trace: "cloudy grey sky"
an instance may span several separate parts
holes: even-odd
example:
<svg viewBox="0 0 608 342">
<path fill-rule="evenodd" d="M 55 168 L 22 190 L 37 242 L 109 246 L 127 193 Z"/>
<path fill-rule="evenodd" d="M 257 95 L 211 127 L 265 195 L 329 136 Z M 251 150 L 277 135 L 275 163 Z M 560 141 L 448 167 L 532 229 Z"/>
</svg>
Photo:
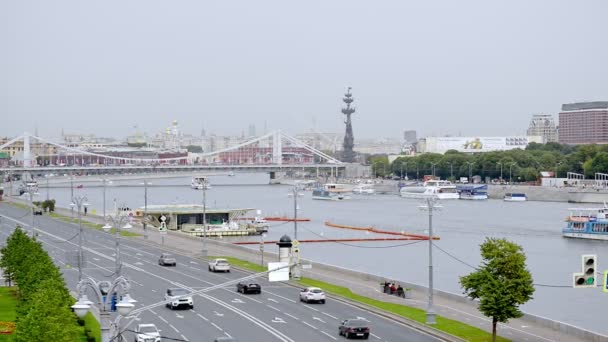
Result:
<svg viewBox="0 0 608 342">
<path fill-rule="evenodd" d="M 199 135 L 202 127 L 219 134 L 239 134 L 253 123 L 260 133 L 266 123 L 268 129 L 282 129 L 292 132 L 311 130 L 342 132 L 341 95 L 352 85 L 358 111 L 353 116 L 355 137 L 400 136 L 403 129 L 417 129 L 420 135 L 508 135 L 524 133 L 532 113 L 557 114 L 562 103 L 591 100 L 608 100 L 608 1 L 513 0 L 509 1 L 337 1 L 159 1 L 6 1 L 0 3 L 0 136 L 12 136 L 37 127 L 41 136 L 58 136 L 61 130 L 119 137 L 133 132 L 133 125 L 149 132 L 161 131 L 173 120 L 178 120 L 183 131 Z"/>
</svg>

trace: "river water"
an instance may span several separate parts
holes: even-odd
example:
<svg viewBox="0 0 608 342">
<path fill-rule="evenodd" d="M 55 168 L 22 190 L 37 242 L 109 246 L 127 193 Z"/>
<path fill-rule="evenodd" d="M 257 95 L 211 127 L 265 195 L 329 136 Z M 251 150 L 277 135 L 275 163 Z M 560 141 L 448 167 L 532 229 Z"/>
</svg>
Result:
<svg viewBox="0 0 608 342">
<path fill-rule="evenodd" d="M 598 254 L 599 270 L 603 273 L 602 263 L 608 260 L 608 242 L 562 238 L 561 232 L 569 207 L 580 205 L 557 202 L 537 202 L 507 203 L 500 200 L 474 201 L 453 200 L 440 202 L 442 208 L 433 215 L 434 232 L 442 239 L 435 244 L 452 256 L 434 249 L 435 288 L 461 294 L 458 277 L 470 273 L 480 261 L 479 245 L 487 237 L 504 237 L 523 246 L 535 283 L 549 286 L 537 286 L 533 299 L 522 307 L 524 311 L 606 334 L 608 329 L 602 313 L 608 305 L 608 293 L 603 293 L 601 289 L 574 289 L 570 287 L 572 283 L 572 273 L 581 271 L 581 254 Z M 349 201 L 320 201 L 311 199 L 311 192 L 305 192 L 299 199 L 299 217 L 311 218 L 311 222 L 298 224 L 298 239 L 313 239 L 384 237 L 363 232 L 325 227 L 324 221 L 356 226 L 373 226 L 380 229 L 426 234 L 428 225 L 428 213 L 418 207 L 423 204 L 418 200 L 401 198 L 393 195 L 352 196 Z M 303 244 L 300 251 L 304 258 L 383 276 L 390 279 L 428 285 L 428 242 L 388 241 L 383 242 L 325 243 Z M 262 210 L 264 216 L 293 216 L 293 198 L 287 196 L 292 187 L 268 184 L 268 174 L 238 174 L 234 177 L 214 176 L 210 177 L 213 187 L 206 193 L 208 207 L 229 208 L 253 208 Z M 148 204 L 181 204 L 202 203 L 202 192 L 190 189 L 190 178 L 154 179 L 148 189 Z M 113 199 L 132 207 L 144 206 L 144 187 L 120 187 L 125 184 L 139 185 L 140 181 L 115 181 L 106 188 L 107 211 L 113 206 Z M 88 186 L 86 182 L 82 189 L 74 189 L 75 195 L 86 195 L 91 206 L 88 211 L 102 212 L 102 188 Z M 265 239 L 277 241 L 284 233 L 293 236 L 293 223 L 274 223 Z M 50 188 L 50 197 L 56 199 L 59 206 L 66 207 L 70 201 L 70 188 Z M 40 189 L 40 199 L 46 198 L 46 189 Z M 246 238 L 258 242 L 259 237 Z M 267 244 L 267 251 L 276 248 Z"/>
</svg>

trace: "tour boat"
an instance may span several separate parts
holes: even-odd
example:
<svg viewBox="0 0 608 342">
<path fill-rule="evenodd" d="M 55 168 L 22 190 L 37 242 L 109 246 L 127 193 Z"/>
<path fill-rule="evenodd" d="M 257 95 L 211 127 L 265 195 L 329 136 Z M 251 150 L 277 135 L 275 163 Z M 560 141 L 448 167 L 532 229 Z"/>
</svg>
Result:
<svg viewBox="0 0 608 342">
<path fill-rule="evenodd" d="M 566 219 L 567 227 L 562 229 L 562 233 L 564 237 L 601 240 L 608 240 L 608 207 L 605 202 L 603 208 L 569 208 L 570 214 Z"/>
<path fill-rule="evenodd" d="M 431 196 L 435 197 L 439 199 L 460 199 L 459 194 L 455 185 L 449 181 L 445 180 L 428 180 L 421 186 L 405 186 L 400 189 L 400 196 L 404 198 L 423 198 Z"/>
<path fill-rule="evenodd" d="M 320 188 L 314 189 L 312 195 L 312 199 L 321 200 L 343 200 L 350 199 L 350 197 L 344 194 L 351 191 L 346 188 L 343 184 L 326 183 Z"/>
<path fill-rule="evenodd" d="M 515 202 L 523 201 L 527 201 L 527 195 L 523 193 L 506 193 L 504 197 L 504 201 Z"/>
<path fill-rule="evenodd" d="M 201 176 L 197 177 L 192 178 L 191 184 L 191 188 L 197 190 L 210 189 L 211 187 L 210 183 L 207 177 Z"/>
<path fill-rule="evenodd" d="M 483 200 L 488 199 L 488 186 L 485 184 L 469 184 L 465 185 L 457 185 L 457 192 L 459 193 L 460 199 L 471 200 Z"/>
<path fill-rule="evenodd" d="M 360 184 L 353 188 L 352 192 L 355 194 L 363 194 L 367 195 L 376 193 L 375 192 L 375 189 L 374 189 L 372 184 Z"/>
</svg>

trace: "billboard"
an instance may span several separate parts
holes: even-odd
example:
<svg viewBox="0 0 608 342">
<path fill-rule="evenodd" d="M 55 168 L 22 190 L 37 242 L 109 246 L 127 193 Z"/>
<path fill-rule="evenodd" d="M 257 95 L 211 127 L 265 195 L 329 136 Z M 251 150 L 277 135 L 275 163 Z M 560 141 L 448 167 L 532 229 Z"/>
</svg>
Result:
<svg viewBox="0 0 608 342">
<path fill-rule="evenodd" d="M 518 136 L 516 137 L 433 137 L 427 138 L 426 146 L 427 148 L 426 152 L 437 153 L 444 153 L 449 150 L 455 150 L 461 152 L 479 152 L 500 151 L 514 149 L 516 148 L 525 149 L 529 142 L 528 137 L 522 136 Z"/>
</svg>

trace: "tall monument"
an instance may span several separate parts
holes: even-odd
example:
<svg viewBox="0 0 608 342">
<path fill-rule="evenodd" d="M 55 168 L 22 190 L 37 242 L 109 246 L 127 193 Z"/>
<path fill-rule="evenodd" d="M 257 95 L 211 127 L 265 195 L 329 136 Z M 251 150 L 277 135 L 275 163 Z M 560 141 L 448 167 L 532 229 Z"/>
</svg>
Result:
<svg viewBox="0 0 608 342">
<path fill-rule="evenodd" d="M 347 106 L 340 111 L 346 116 L 345 125 L 346 123 L 346 130 L 344 138 L 342 156 L 342 162 L 355 162 L 355 152 L 353 151 L 354 145 L 354 137 L 352 127 L 351 118 L 351 114 L 355 113 L 355 108 L 350 106 L 354 100 L 351 93 L 351 87 L 348 87 L 348 91 L 344 96 L 343 101 Z"/>
</svg>

